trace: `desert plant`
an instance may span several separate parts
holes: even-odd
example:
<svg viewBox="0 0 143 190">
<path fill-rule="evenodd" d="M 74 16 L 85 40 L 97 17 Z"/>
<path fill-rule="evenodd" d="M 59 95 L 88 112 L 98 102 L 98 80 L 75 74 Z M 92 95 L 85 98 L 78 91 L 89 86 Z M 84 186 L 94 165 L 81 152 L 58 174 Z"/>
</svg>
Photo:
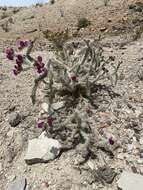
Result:
<svg viewBox="0 0 143 190">
<path fill-rule="evenodd" d="M 63 54 L 63 47 L 66 42 L 66 41 L 70 39 L 70 36 L 67 28 L 65 31 L 56 32 L 48 31 L 50 30 L 42 31 L 42 32 L 45 38 L 51 42 L 52 42 L 52 43 L 54 47 L 54 48 L 59 55 L 59 52 L 61 56 L 65 56 Z"/>
<path fill-rule="evenodd" d="M 108 6 L 108 4 L 110 0 L 104 0 L 104 6 Z"/>
<path fill-rule="evenodd" d="M 4 6 L 0 8 L 2 9 L 0 10 L 7 11 L 8 8 L 5 6 Z"/>
<path fill-rule="evenodd" d="M 121 62 L 115 67 L 113 63 L 110 58 L 105 58 L 103 54 L 103 50 L 101 46 L 97 45 L 95 41 L 84 40 L 82 48 L 78 51 L 75 50 L 74 54 L 69 54 L 66 44 L 63 44 L 62 49 L 63 47 L 64 58 L 56 54 L 55 58 L 50 58 L 45 65 L 41 56 L 37 56 L 37 58 L 33 58 L 31 54 L 34 43 L 34 41 L 28 41 L 18 40 L 17 46 L 20 51 L 27 47 L 26 53 L 23 54 L 15 53 L 13 49 L 11 48 L 6 49 L 7 58 L 11 60 L 15 60 L 15 65 L 13 71 L 14 75 L 17 75 L 24 71 L 26 71 L 32 67 L 34 67 L 38 75 L 34 81 L 34 85 L 32 89 L 31 99 L 34 105 L 36 101 L 36 93 L 41 83 L 45 84 L 43 89 L 44 97 L 40 112 L 37 120 L 37 124 L 38 128 L 42 128 L 46 131 L 48 135 L 59 140 L 63 145 L 63 149 L 66 150 L 70 149 L 74 147 L 81 142 L 84 144 L 86 150 L 86 154 L 89 155 L 89 152 L 94 154 L 95 145 L 93 141 L 93 134 L 88 121 L 89 107 L 94 107 L 95 105 L 97 92 L 101 90 L 106 90 L 112 97 L 113 95 L 111 88 L 116 84 L 118 77 L 117 73 Z M 105 85 L 109 83 L 109 87 Z"/>
<path fill-rule="evenodd" d="M 87 18 L 83 17 L 84 18 L 80 18 L 78 21 L 77 25 L 78 29 L 84 28 L 90 25 L 90 22 Z"/>
<path fill-rule="evenodd" d="M 9 32 L 10 28 L 9 30 L 9 22 L 7 20 L 5 23 L 1 24 L 1 26 L 4 32 Z"/>
<path fill-rule="evenodd" d="M 2 15 L 1 14 L 1 19 L 4 19 L 8 17 L 8 16 L 4 11 Z"/>
<path fill-rule="evenodd" d="M 13 10 L 13 14 L 15 14 L 19 12 L 20 10 L 20 8 L 18 8 L 14 7 Z"/>
<path fill-rule="evenodd" d="M 41 3 L 37 3 L 36 2 L 35 7 L 42 7 L 44 5 Z"/>
<path fill-rule="evenodd" d="M 50 0 L 50 4 L 53 5 L 55 2 L 55 0 Z"/>
</svg>

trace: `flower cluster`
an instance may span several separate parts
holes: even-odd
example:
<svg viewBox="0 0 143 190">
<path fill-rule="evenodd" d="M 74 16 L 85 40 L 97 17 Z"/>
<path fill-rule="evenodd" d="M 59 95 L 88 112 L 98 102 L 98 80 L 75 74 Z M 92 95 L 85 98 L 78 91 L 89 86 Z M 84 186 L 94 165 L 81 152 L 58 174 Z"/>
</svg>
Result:
<svg viewBox="0 0 143 190">
<path fill-rule="evenodd" d="M 17 40 L 16 45 L 19 50 L 23 50 L 22 49 L 29 46 L 30 41 L 26 40 Z"/>
<path fill-rule="evenodd" d="M 17 55 L 16 56 L 16 65 L 15 63 L 13 71 L 14 75 L 18 75 L 22 70 L 22 64 L 24 60 L 23 56 L 19 54 Z"/>
<path fill-rule="evenodd" d="M 41 56 L 38 56 L 34 64 L 34 65 L 36 68 L 38 73 L 41 74 L 46 71 L 45 64 L 42 62 L 43 60 Z"/>
<path fill-rule="evenodd" d="M 10 60 L 14 60 L 15 57 L 16 59 L 16 64 L 14 65 L 13 74 L 15 75 L 17 75 L 22 71 L 23 67 L 22 69 L 22 65 L 24 62 L 24 56 L 20 54 L 15 55 L 15 53 L 13 49 L 14 48 L 8 48 L 5 50 L 6 56 L 6 58 Z M 16 44 L 18 49 L 21 50 L 24 48 L 29 46 L 31 42 L 30 40 L 17 40 Z"/>
<path fill-rule="evenodd" d="M 13 60 L 14 58 L 14 52 L 13 48 L 6 48 L 5 52 L 6 54 L 6 58 L 10 60 Z"/>
</svg>

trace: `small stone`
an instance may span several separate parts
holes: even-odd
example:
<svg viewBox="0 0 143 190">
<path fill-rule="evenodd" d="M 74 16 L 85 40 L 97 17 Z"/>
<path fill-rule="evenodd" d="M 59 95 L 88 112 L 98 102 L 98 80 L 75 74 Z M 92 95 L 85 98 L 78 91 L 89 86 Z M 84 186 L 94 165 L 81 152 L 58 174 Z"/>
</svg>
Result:
<svg viewBox="0 0 143 190">
<path fill-rule="evenodd" d="M 123 190 L 142 190 L 143 188 L 143 176 L 142 176 L 138 174 L 136 174 L 129 172 L 124 171 L 121 175 L 120 178 L 117 183 L 119 188 L 121 188 Z"/>
<path fill-rule="evenodd" d="M 134 145 L 132 144 L 128 144 L 128 145 L 127 149 L 129 153 L 131 153 L 134 147 Z"/>
<path fill-rule="evenodd" d="M 138 165 L 139 164 L 143 164 L 143 158 L 141 158 L 137 160 Z"/>
<path fill-rule="evenodd" d="M 94 170 L 94 165 L 92 161 L 90 159 L 87 163 L 90 169 L 93 170 Z"/>
<path fill-rule="evenodd" d="M 60 102 L 53 103 L 51 106 L 54 110 L 58 110 L 64 107 L 64 101 L 60 101 Z M 44 111 L 47 112 L 48 112 L 49 106 L 47 103 L 43 103 L 41 106 Z"/>
<path fill-rule="evenodd" d="M 125 159 L 125 155 L 123 153 L 119 153 L 118 155 L 117 153 L 117 159 L 124 160 Z"/>
<path fill-rule="evenodd" d="M 104 27 L 100 28 L 100 31 L 103 32 L 107 30 L 107 27 Z"/>
<path fill-rule="evenodd" d="M 25 160 L 27 164 L 44 163 L 49 162 L 47 161 L 52 160 L 54 159 L 59 155 L 61 147 L 61 145 L 57 140 L 50 138 L 49 138 L 42 133 L 39 138 L 34 138 L 36 139 L 29 140 L 27 154 L 26 152 Z"/>
<path fill-rule="evenodd" d="M 140 141 L 140 145 L 143 145 L 143 138 L 141 138 Z"/>
<path fill-rule="evenodd" d="M 14 136 L 14 131 L 10 130 L 11 131 L 8 131 L 7 135 L 10 139 L 11 138 Z"/>
<path fill-rule="evenodd" d="M 13 182 L 8 186 L 7 190 L 25 190 L 26 188 L 27 182 L 25 178 L 21 178 L 19 179 L 18 179 Z"/>
<path fill-rule="evenodd" d="M 20 122 L 22 118 L 19 113 L 18 113 L 14 112 L 16 113 L 12 113 L 9 115 L 9 119 L 8 120 L 10 125 L 13 127 L 17 126 Z"/>
<path fill-rule="evenodd" d="M 62 108 L 63 106 L 64 108 L 64 101 L 60 101 L 62 102 L 57 102 L 52 104 L 52 106 L 54 110 L 58 110 Z"/>
<path fill-rule="evenodd" d="M 47 112 L 48 112 L 48 109 L 49 107 L 47 103 L 43 103 L 41 106 L 44 111 Z"/>
<path fill-rule="evenodd" d="M 0 173 L 3 169 L 3 166 L 1 162 L 0 165 Z"/>
<path fill-rule="evenodd" d="M 103 166 L 104 167 L 100 167 L 96 170 L 95 171 L 95 175 L 96 173 L 95 177 L 98 176 L 99 180 L 102 180 L 109 184 L 111 184 L 113 181 L 116 175 L 115 171 L 113 171 L 115 170 L 109 167 Z"/>
<path fill-rule="evenodd" d="M 16 175 L 12 174 L 14 175 L 8 175 L 7 178 L 9 182 L 13 182 L 16 178 Z"/>
</svg>

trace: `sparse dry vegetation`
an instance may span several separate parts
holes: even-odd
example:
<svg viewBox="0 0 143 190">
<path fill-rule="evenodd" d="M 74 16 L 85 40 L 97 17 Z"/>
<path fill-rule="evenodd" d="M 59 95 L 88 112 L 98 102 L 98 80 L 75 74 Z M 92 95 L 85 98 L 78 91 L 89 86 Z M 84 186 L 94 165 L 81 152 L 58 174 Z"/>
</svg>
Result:
<svg viewBox="0 0 143 190">
<path fill-rule="evenodd" d="M 85 28 L 89 26 L 90 25 L 90 21 L 86 18 L 80 18 L 78 21 L 77 27 L 79 28 L 77 29 Z"/>
<path fill-rule="evenodd" d="M 122 189 L 135 181 L 123 176 L 124 183 L 118 184 L 124 170 L 132 174 L 136 173 L 136 179 L 142 177 L 143 171 L 142 166 L 143 160 L 143 93 L 143 66 L 142 62 L 143 40 L 143 4 L 141 0 L 93 0 L 52 0 L 45 4 L 38 3 L 30 7 L 0 7 L 0 61 L 0 160 L 0 175 L 1 179 L 0 190 L 4 190 L 6 186 L 14 183 L 14 189 L 20 185 L 21 190 L 47 190 L 92 190 L 99 189 L 103 190 L 110 189 Z M 135 183 L 135 190 L 139 189 L 140 183 Z M 20 175 L 26 177 L 19 182 Z"/>
</svg>

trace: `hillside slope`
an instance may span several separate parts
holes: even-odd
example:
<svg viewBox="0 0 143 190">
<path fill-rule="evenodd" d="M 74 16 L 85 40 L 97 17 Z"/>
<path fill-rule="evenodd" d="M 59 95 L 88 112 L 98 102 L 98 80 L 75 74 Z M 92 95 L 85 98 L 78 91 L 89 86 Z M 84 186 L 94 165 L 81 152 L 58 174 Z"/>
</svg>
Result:
<svg viewBox="0 0 143 190">
<path fill-rule="evenodd" d="M 104 5 L 104 0 L 62 0 L 58 0 L 53 4 L 48 3 L 40 6 L 35 6 L 27 8 L 22 8 L 18 11 L 16 11 L 12 14 L 7 10 L 5 11 L 1 10 L 1 15 L 7 15 L 5 16 L 1 16 L 0 25 L 0 35 L 8 37 L 11 36 L 27 35 L 27 36 L 31 35 L 39 34 L 39 27 L 43 30 L 49 30 L 54 31 L 65 30 L 65 28 L 69 28 L 69 30 L 73 33 L 77 31 L 77 23 L 79 18 L 85 17 L 91 22 L 90 26 L 83 30 L 79 31 L 79 33 L 86 34 L 94 34 L 101 31 L 103 33 L 123 33 L 131 31 L 136 27 L 143 25 L 143 19 L 142 21 L 143 11 L 143 5 L 142 1 L 128 0 L 110 0 L 107 6 Z M 7 26 L 7 30 L 5 33 L 4 31 Z M 134 4 L 139 1 L 141 3 Z"/>
</svg>

